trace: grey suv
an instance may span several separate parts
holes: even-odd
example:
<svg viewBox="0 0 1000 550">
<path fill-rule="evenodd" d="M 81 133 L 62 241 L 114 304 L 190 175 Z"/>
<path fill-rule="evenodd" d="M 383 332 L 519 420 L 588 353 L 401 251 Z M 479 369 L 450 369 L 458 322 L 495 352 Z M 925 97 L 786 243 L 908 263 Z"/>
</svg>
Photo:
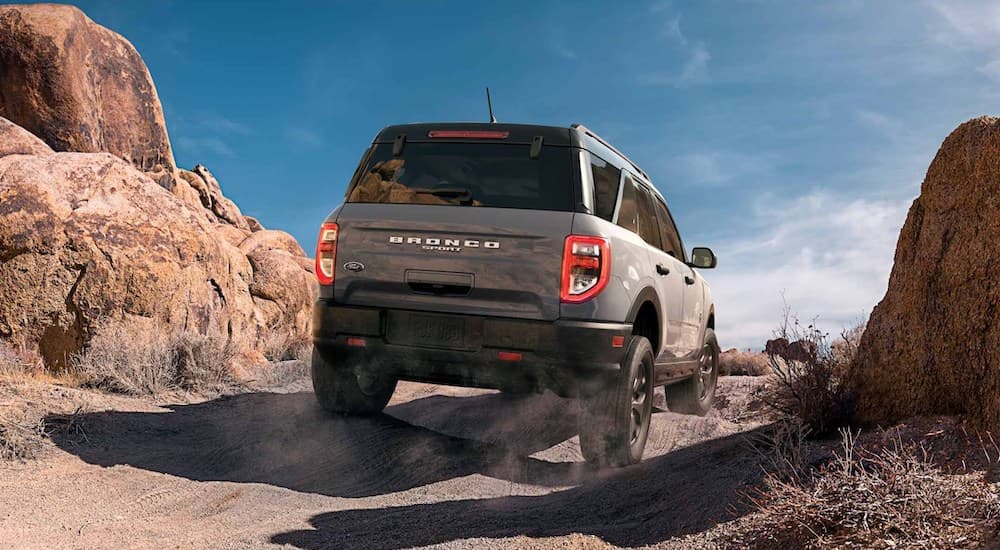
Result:
<svg viewBox="0 0 1000 550">
<path fill-rule="evenodd" d="M 640 462 L 648 433 L 654 386 L 665 384 L 669 409 L 703 416 L 713 406 L 719 349 L 714 332 L 715 316 L 710 288 L 695 268 L 714 268 L 717 260 L 709 248 L 695 248 L 689 259 L 665 201 L 643 170 L 587 128 L 485 123 L 437 123 L 391 126 L 383 129 L 363 156 L 343 201 L 321 226 L 315 259 L 321 295 L 315 306 L 312 377 L 317 400 L 327 411 L 367 415 L 384 409 L 399 380 L 489 388 L 513 392 L 550 390 L 561 396 L 581 398 L 580 443 L 585 459 L 596 464 L 620 466 Z"/>
</svg>

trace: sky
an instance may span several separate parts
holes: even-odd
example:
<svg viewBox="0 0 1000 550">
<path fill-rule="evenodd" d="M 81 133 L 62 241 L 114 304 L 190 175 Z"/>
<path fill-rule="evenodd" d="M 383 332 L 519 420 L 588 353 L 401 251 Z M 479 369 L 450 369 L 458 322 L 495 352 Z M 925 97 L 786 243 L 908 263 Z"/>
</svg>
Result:
<svg viewBox="0 0 1000 550">
<path fill-rule="evenodd" d="M 128 37 L 143 56 L 156 82 L 178 164 L 187 169 L 200 162 L 214 171 L 226 195 L 269 228 L 285 229 L 311 250 L 319 222 L 339 203 L 363 150 L 382 126 L 403 122 L 487 120 L 483 88 L 490 85 L 500 121 L 562 125 L 581 122 L 605 137 L 645 169 L 668 202 L 687 248 L 709 245 L 720 257 L 718 269 L 704 272 L 714 291 L 719 342 L 724 347 L 759 348 L 779 324 L 785 302 L 797 316 L 833 333 L 865 319 L 885 292 L 898 233 L 930 162 L 947 133 L 969 118 L 1000 112 L 1000 3 L 955 1 L 813 2 L 784 1 L 504 2 L 128 2 L 96 0 L 77 3 L 92 19 Z"/>
</svg>

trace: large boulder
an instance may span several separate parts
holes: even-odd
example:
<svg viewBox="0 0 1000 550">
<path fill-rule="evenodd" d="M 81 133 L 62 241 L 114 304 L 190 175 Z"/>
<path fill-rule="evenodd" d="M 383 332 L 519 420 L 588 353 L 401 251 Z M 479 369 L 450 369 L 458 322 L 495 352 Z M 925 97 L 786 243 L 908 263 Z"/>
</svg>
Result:
<svg viewBox="0 0 1000 550">
<path fill-rule="evenodd" d="M 15 154 L 42 155 L 54 152 L 46 144 L 37 137 L 20 127 L 1 117 L 0 118 L 0 157 Z"/>
<path fill-rule="evenodd" d="M 163 330 L 181 330 L 228 335 L 240 351 L 261 353 L 276 334 L 287 333 L 290 341 L 302 341 L 309 333 L 310 308 L 316 293 L 308 271 L 300 266 L 302 250 L 292 248 L 280 232 L 257 238 L 245 253 L 240 247 L 252 232 L 208 220 L 201 209 L 191 207 L 123 161 L 109 154 L 57 153 L 42 156 L 12 155 L 0 158 L 0 337 L 15 345 L 36 346 L 49 368 L 60 369 L 83 347 L 102 320 L 130 315 L 155 319 Z"/>
<path fill-rule="evenodd" d="M 56 151 L 109 152 L 147 173 L 162 185 L 168 187 L 172 185 L 175 167 L 161 106 L 153 81 L 142 58 L 125 38 L 95 23 L 74 6 L 50 4 L 0 6 L 0 115 L 39 137 Z"/>
<path fill-rule="evenodd" d="M 965 122 L 948 136 L 928 169 L 919 197 L 913 202 L 899 238 L 888 291 L 871 316 L 850 373 L 860 420 L 870 423 L 889 422 L 917 414 L 965 414 L 977 424 L 988 429 L 1000 429 L 1000 125 L 996 118 L 984 117 Z"/>
</svg>

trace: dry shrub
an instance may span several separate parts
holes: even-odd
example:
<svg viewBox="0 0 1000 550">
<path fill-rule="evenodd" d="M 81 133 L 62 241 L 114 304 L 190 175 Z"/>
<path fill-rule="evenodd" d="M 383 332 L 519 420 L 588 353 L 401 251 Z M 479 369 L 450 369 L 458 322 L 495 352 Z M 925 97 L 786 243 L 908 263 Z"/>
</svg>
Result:
<svg viewBox="0 0 1000 550">
<path fill-rule="evenodd" d="M 4 409 L 4 404 L 0 404 L 0 461 L 26 460 L 36 456 L 42 451 L 45 434 L 45 426 L 41 415 L 25 407 L 21 407 L 17 409 Z"/>
<path fill-rule="evenodd" d="M 232 382 L 231 365 L 236 353 L 231 341 L 220 334 L 210 333 L 206 335 L 181 331 L 163 331 L 160 326 L 150 319 L 133 317 L 123 321 L 107 320 L 102 322 L 85 350 L 75 361 L 75 369 L 85 385 L 113 392 L 133 395 L 154 394 L 176 389 L 193 390 L 209 390 L 218 389 Z"/>
<path fill-rule="evenodd" d="M 770 369 L 776 376 L 775 383 L 763 387 L 760 397 L 768 407 L 786 417 L 795 418 L 802 422 L 812 437 L 824 437 L 849 424 L 853 417 L 854 399 L 846 379 L 864 327 L 860 325 L 843 331 L 839 338 L 834 339 L 811 324 L 803 328 L 795 318 L 790 316 L 786 307 L 785 320 L 776 335 L 781 344 L 772 346 L 769 341 L 767 356 Z"/>
<path fill-rule="evenodd" d="M 3 341 L 0 341 L 0 379 L 11 380 L 15 380 L 30 377 L 38 374 L 43 371 L 41 361 L 36 354 L 32 354 L 25 348 L 16 348 Z"/>
<path fill-rule="evenodd" d="M 719 357 L 719 371 L 721 375 L 731 375 L 762 376 L 770 373 L 771 371 L 767 355 L 761 352 L 741 351 L 734 349 L 723 352 Z"/>
<path fill-rule="evenodd" d="M 907 450 L 898 438 L 893 444 L 870 450 L 860 447 L 851 431 L 842 431 L 843 439 L 842 449 L 822 468 L 807 471 L 801 467 L 793 468 L 794 475 L 783 472 L 767 474 L 763 489 L 752 499 L 761 516 L 755 526 L 754 547 L 956 548 L 961 547 L 980 547 L 990 540 L 1000 523 L 1000 489 L 986 480 L 982 473 L 951 475 L 942 472 L 923 448 Z"/>
<path fill-rule="evenodd" d="M 266 359 L 273 362 L 294 360 L 299 361 L 305 361 L 309 359 L 312 349 L 312 343 L 308 337 L 275 327 L 269 330 L 263 340 L 263 352 Z"/>
</svg>

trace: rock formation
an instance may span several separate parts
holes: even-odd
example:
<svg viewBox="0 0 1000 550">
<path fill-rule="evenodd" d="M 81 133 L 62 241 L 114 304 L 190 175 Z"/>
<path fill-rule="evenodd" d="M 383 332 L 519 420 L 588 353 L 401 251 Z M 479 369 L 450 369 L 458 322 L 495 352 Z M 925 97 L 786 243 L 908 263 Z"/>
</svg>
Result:
<svg viewBox="0 0 1000 550">
<path fill-rule="evenodd" d="M 0 157 L 16 154 L 39 155 L 51 154 L 53 152 L 43 141 L 16 125 L 0 117 Z"/>
<path fill-rule="evenodd" d="M 1000 123 L 994 118 L 983 117 L 963 123 L 947 137 L 928 170 L 918 198 L 913 202 L 899 238 L 888 291 L 871 316 L 850 372 L 853 389 L 857 396 L 859 420 L 870 423 L 891 421 L 917 414 L 965 414 L 982 427 L 1000 429 L 1000 235 Z"/>
<path fill-rule="evenodd" d="M 83 348 L 103 319 L 136 316 L 155 320 L 162 330 L 182 330 L 225 335 L 244 356 L 257 359 L 275 341 L 300 342 L 308 339 L 315 288 L 311 261 L 290 234 L 265 228 L 257 219 L 243 216 L 208 169 L 200 165 L 189 171 L 175 168 L 162 112 L 153 83 L 140 56 L 124 38 L 92 22 L 76 8 L 47 4 L 0 7 L 0 118 L 0 139 L 0 341 L 36 349 L 49 368 L 58 370 Z"/>
<path fill-rule="evenodd" d="M 168 188 L 172 183 L 175 167 L 161 106 L 154 84 L 144 62 L 133 46 L 122 36 L 94 23 L 76 7 L 50 4 L 0 6 L 0 115 L 40 138 L 56 151 L 108 152 L 125 160 Z"/>
</svg>

